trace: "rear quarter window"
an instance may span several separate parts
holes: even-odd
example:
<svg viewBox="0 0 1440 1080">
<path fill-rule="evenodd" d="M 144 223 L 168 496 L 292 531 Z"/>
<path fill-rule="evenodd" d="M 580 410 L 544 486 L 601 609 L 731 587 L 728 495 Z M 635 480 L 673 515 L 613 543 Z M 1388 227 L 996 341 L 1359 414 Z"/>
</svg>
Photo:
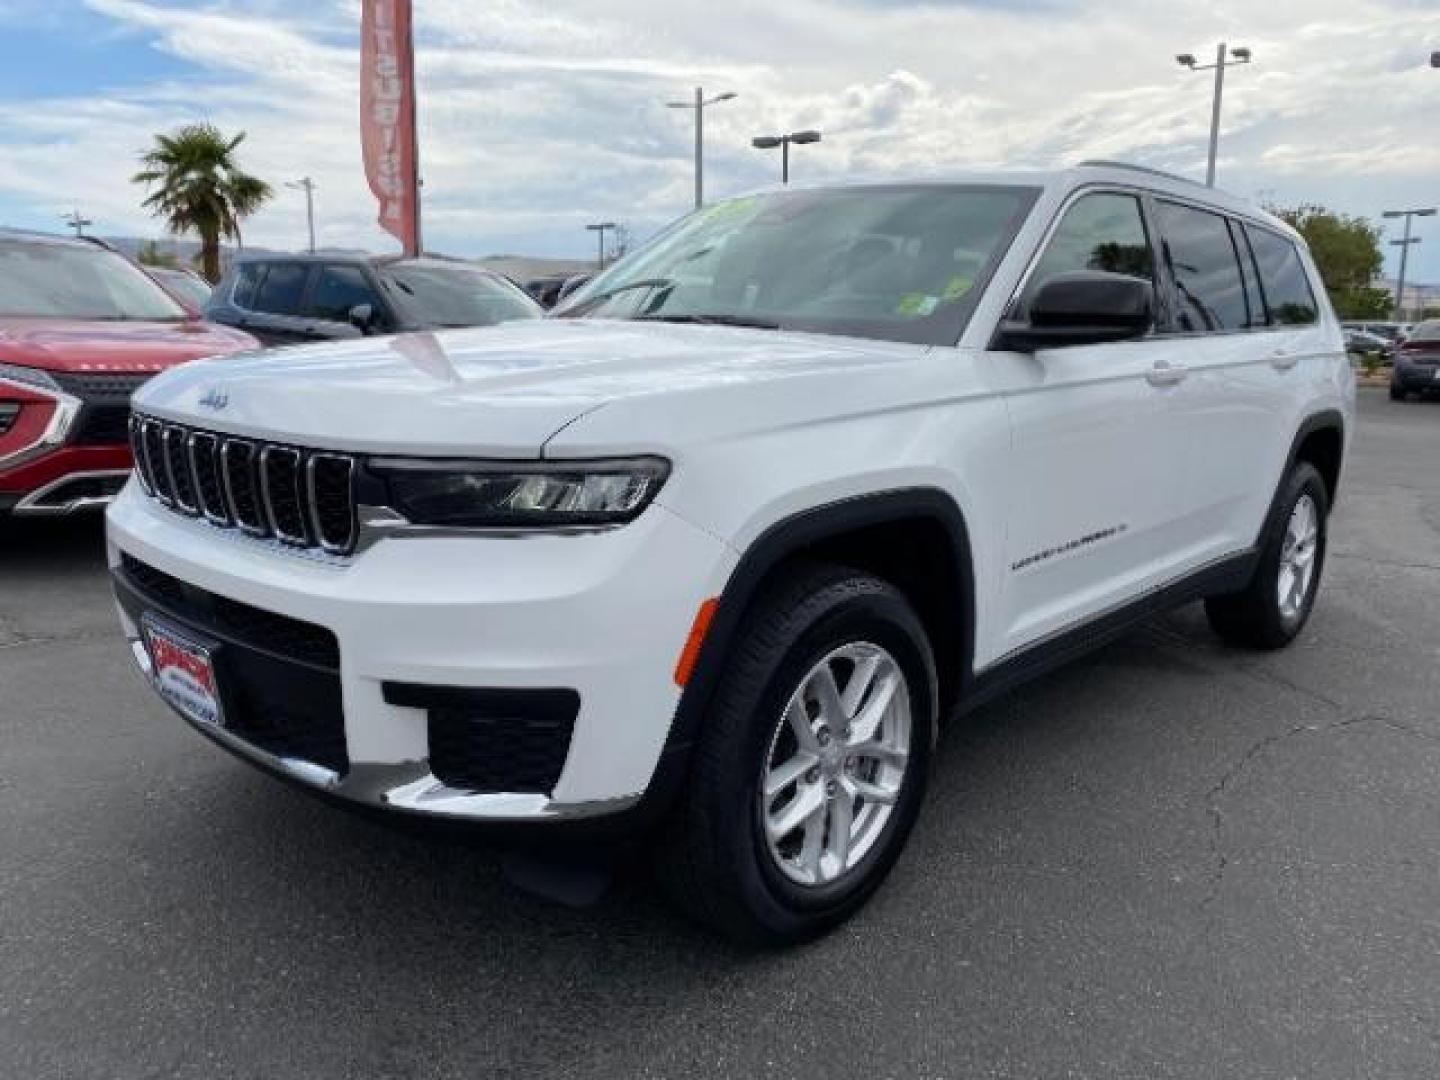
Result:
<svg viewBox="0 0 1440 1080">
<path fill-rule="evenodd" d="M 1271 325 L 1303 325 L 1316 323 L 1318 316 L 1318 306 L 1301 258 L 1292 241 L 1262 228 L 1247 225 L 1246 229 L 1254 253 Z"/>
</svg>

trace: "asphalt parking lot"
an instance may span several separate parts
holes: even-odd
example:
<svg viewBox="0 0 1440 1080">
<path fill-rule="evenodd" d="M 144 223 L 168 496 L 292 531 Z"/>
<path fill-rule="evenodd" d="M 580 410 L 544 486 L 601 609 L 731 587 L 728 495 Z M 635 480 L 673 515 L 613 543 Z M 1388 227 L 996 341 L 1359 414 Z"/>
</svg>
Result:
<svg viewBox="0 0 1440 1080">
<path fill-rule="evenodd" d="M 897 873 L 859 918 L 826 940 L 788 954 L 741 953 L 698 932 L 668 910 L 642 875 L 625 876 L 597 907 L 573 911 L 515 892 L 489 856 L 453 839 L 404 834 L 329 808 L 249 770 L 187 730 L 142 687 L 115 629 L 97 522 L 67 522 L 14 529 L 0 541 L 0 1069 L 4 1077 L 811 1077 L 1420 1077 L 1440 1064 L 1440 403 L 1395 404 L 1367 389 L 1318 607 L 1305 637 L 1290 651 L 1265 657 L 1222 648 L 1192 606 L 954 725 L 943 741 L 930 802 Z"/>
</svg>

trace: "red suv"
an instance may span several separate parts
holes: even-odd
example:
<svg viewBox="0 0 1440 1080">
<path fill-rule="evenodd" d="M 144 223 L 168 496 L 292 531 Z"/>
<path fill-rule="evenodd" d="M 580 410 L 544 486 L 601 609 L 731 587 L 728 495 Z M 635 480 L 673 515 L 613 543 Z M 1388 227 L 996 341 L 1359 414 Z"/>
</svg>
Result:
<svg viewBox="0 0 1440 1080">
<path fill-rule="evenodd" d="M 127 434 L 130 394 L 152 375 L 183 362 L 258 347 L 247 333 L 199 320 L 120 254 L 93 240 L 0 230 L 0 516 L 62 514 L 106 505 L 124 484 L 132 464 Z"/>
</svg>

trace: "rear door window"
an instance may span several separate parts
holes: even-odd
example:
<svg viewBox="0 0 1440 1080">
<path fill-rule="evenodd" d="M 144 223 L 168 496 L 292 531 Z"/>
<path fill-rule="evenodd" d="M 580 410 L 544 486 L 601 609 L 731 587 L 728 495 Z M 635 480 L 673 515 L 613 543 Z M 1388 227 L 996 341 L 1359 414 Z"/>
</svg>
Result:
<svg viewBox="0 0 1440 1080">
<path fill-rule="evenodd" d="M 1246 226 L 1255 255 L 1271 325 L 1312 325 L 1318 319 L 1318 306 L 1302 262 L 1293 242 L 1263 228 Z"/>
<path fill-rule="evenodd" d="M 373 311 L 378 311 L 378 301 L 363 270 L 354 265 L 327 265 L 319 269 L 305 305 L 304 315 L 333 322 L 347 322 L 352 309 L 358 305 L 370 305 Z"/>
<path fill-rule="evenodd" d="M 1217 214 L 1160 200 L 1157 207 L 1164 257 L 1177 293 L 1178 328 L 1187 332 L 1209 332 L 1246 329 L 1250 318 L 1239 261 L 1226 218 Z"/>
<path fill-rule="evenodd" d="M 298 313 L 309 267 L 296 263 L 275 263 L 270 265 L 256 292 L 253 310 L 276 315 L 292 315 Z"/>
</svg>

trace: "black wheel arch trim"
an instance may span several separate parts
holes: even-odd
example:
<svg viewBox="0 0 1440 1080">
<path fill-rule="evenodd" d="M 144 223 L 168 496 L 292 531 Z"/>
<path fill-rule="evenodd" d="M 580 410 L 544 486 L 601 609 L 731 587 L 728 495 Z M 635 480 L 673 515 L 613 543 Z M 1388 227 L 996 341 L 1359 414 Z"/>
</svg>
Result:
<svg viewBox="0 0 1440 1080">
<path fill-rule="evenodd" d="M 918 519 L 941 525 L 956 561 L 956 602 L 959 615 L 956 655 L 937 658 L 937 665 L 952 665 L 959 674 L 959 693 L 962 698 L 972 677 L 975 614 L 973 562 L 968 528 L 959 506 L 949 493 L 934 487 L 915 487 L 867 493 L 801 511 L 768 527 L 747 547 L 726 583 L 693 670 L 678 704 L 667 745 L 672 750 L 692 744 L 741 622 L 767 575 L 788 558 L 819 542 L 864 528 Z"/>
<path fill-rule="evenodd" d="M 1335 488 L 1329 492 L 1331 510 L 1337 500 L 1339 481 L 1343 473 L 1346 430 L 1344 416 L 1338 409 L 1324 409 L 1308 415 L 1301 421 L 1293 438 L 1281 474 L 1276 478 L 1274 499 L 1278 499 L 1285 480 L 1297 462 L 1301 446 L 1309 436 L 1323 430 L 1335 430 L 1341 439 L 1341 458 L 1337 472 Z M 1257 545 L 1263 541 L 1264 529 L 1268 527 L 1270 516 L 1268 512 L 1257 540 Z"/>
</svg>

